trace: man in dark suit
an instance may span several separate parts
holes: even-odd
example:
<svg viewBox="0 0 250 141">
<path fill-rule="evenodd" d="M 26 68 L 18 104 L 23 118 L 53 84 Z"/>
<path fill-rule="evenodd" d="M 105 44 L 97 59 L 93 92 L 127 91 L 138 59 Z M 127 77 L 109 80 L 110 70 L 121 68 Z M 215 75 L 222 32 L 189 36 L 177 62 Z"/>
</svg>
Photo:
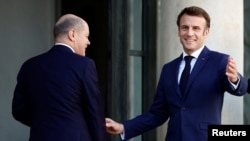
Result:
<svg viewBox="0 0 250 141">
<path fill-rule="evenodd" d="M 237 70 L 234 60 L 228 55 L 214 51 L 209 50 L 204 44 L 204 41 L 208 36 L 210 28 L 210 18 L 206 11 L 199 7 L 191 6 L 182 10 L 177 19 L 178 30 L 178 34 L 183 47 L 183 53 L 178 57 L 172 61 L 164 65 L 161 74 L 158 84 L 155 97 L 149 111 L 132 119 L 125 121 L 121 124 L 109 118 L 106 118 L 106 129 L 108 133 L 115 134 L 120 134 L 123 140 L 127 140 L 161 125 L 168 120 L 168 127 L 166 137 L 166 141 L 207 141 L 208 129 L 208 125 L 213 124 L 221 124 L 221 117 L 224 95 L 226 91 L 235 96 L 241 96 L 245 94 L 247 90 L 247 82 Z M 184 60 L 185 56 L 191 56 L 190 70 L 187 72 L 191 72 L 189 78 L 186 75 L 186 88 L 181 89 L 180 84 L 182 72 L 186 66 Z"/>
<path fill-rule="evenodd" d="M 22 66 L 17 77 L 17 83 L 14 91 L 14 95 L 12 105 L 12 113 L 15 119 L 30 127 L 30 134 L 29 141 L 105 141 L 106 136 L 105 125 L 105 118 L 101 100 L 101 96 L 99 88 L 98 79 L 95 64 L 93 60 L 85 56 L 85 51 L 90 42 L 88 38 L 89 36 L 89 29 L 88 24 L 84 20 L 77 16 L 72 14 L 66 14 L 59 19 L 54 28 L 55 45 L 47 52 L 27 60 Z"/>
</svg>

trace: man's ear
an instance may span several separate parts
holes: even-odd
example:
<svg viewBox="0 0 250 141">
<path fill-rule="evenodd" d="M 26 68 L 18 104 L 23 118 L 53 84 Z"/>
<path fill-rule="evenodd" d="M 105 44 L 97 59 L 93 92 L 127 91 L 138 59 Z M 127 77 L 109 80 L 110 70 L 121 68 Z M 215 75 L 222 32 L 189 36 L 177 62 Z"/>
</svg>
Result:
<svg viewBox="0 0 250 141">
<path fill-rule="evenodd" d="M 74 41 L 75 41 L 76 33 L 77 32 L 73 29 L 72 29 L 68 32 L 68 36 L 69 40 Z"/>
<path fill-rule="evenodd" d="M 207 37 L 208 37 L 208 36 L 210 32 L 210 28 L 206 28 L 204 32 L 204 36 Z"/>
</svg>

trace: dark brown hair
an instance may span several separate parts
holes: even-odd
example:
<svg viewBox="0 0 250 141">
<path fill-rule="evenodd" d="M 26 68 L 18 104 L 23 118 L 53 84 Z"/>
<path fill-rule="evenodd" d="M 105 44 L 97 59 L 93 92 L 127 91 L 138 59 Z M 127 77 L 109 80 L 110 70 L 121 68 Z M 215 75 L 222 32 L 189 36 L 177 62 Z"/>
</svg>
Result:
<svg viewBox="0 0 250 141">
<path fill-rule="evenodd" d="M 185 14 L 192 16 L 195 16 L 202 17 L 206 20 L 207 28 L 210 28 L 210 17 L 208 13 L 203 9 L 199 7 L 195 6 L 189 6 L 191 7 L 187 7 L 182 10 L 178 16 L 177 21 L 178 28 L 180 25 L 180 18 Z"/>
</svg>

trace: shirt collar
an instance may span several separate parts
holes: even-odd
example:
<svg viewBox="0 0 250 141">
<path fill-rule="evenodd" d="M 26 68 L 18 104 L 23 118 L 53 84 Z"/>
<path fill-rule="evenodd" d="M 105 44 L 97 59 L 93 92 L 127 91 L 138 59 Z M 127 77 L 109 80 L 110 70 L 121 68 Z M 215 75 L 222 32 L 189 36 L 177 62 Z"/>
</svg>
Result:
<svg viewBox="0 0 250 141">
<path fill-rule="evenodd" d="M 74 49 L 70 46 L 66 44 L 62 43 L 55 43 L 55 45 L 62 45 L 67 47 L 71 49 L 73 53 L 74 52 L 75 53 Z"/>
<path fill-rule="evenodd" d="M 198 57 L 203 49 L 204 49 L 205 46 L 203 45 L 202 47 L 191 54 L 189 54 L 195 58 L 199 58 Z M 183 57 L 182 55 L 183 58 L 188 55 L 188 54 L 183 51 Z"/>
</svg>

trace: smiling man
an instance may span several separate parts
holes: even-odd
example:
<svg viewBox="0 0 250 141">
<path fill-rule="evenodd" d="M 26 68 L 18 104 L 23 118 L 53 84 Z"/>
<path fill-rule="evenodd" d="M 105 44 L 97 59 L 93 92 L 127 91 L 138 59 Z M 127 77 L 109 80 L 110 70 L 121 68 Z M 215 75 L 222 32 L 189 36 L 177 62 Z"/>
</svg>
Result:
<svg viewBox="0 0 250 141">
<path fill-rule="evenodd" d="M 247 81 L 237 70 L 236 64 L 230 55 L 210 50 L 204 43 L 205 39 L 208 37 L 210 28 L 210 18 L 208 14 L 204 9 L 194 6 L 184 8 L 178 16 L 177 20 L 178 30 L 178 35 L 183 48 L 183 51 L 179 57 L 164 65 L 161 74 L 156 91 L 155 97 L 150 108 L 147 112 L 132 119 L 119 123 L 109 118 L 106 118 L 106 129 L 109 134 L 121 134 L 122 140 L 127 140 L 159 126 L 169 120 L 167 127 L 166 141 L 208 141 L 208 125 L 212 124 L 221 125 L 221 115 L 224 98 L 224 95 L 226 91 L 235 96 L 241 96 L 245 94 L 247 90 Z M 181 74 L 185 72 L 185 77 Z"/>
</svg>

